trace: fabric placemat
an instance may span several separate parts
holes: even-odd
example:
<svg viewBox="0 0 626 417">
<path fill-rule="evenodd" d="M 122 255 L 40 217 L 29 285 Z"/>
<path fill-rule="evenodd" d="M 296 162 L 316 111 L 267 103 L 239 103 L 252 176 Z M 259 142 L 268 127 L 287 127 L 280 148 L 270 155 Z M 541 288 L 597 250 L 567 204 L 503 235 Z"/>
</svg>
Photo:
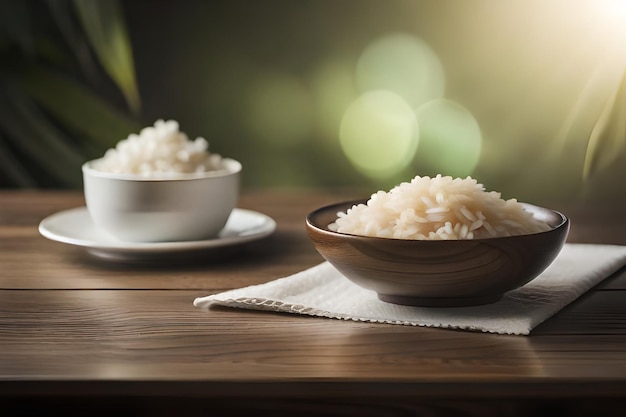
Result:
<svg viewBox="0 0 626 417">
<path fill-rule="evenodd" d="M 339 319 L 405 325 L 436 327 L 503 334 L 528 335 L 534 328 L 626 264 L 626 246 L 590 244 L 571 244 L 567 243 L 553 263 L 541 274 L 525 286 L 509 292 L 498 302 L 482 306 L 443 308 L 401 306 L 380 301 L 375 292 L 360 287 L 347 279 L 329 263 L 325 262 L 290 276 L 274 280 L 264 284 L 251 286 L 197 298 L 193 301 L 195 306 L 209 310 L 212 305 L 300 314 Z"/>
</svg>

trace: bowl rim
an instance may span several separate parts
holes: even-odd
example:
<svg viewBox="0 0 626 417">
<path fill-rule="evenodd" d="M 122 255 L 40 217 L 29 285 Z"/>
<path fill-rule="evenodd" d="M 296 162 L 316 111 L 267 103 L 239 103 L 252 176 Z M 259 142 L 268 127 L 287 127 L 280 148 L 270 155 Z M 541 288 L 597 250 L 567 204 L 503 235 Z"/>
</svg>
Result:
<svg viewBox="0 0 626 417">
<path fill-rule="evenodd" d="M 146 177 L 135 174 L 119 173 L 113 173 L 99 170 L 93 167 L 93 164 L 105 158 L 101 157 L 83 163 L 81 169 L 84 176 L 87 175 L 94 177 L 126 181 L 143 182 L 171 182 L 215 178 L 222 178 L 239 174 L 242 170 L 242 163 L 232 158 L 222 158 L 220 162 L 221 168 L 214 170 L 196 173 L 179 173 L 169 176 L 162 176 Z"/>
<path fill-rule="evenodd" d="M 360 235 L 348 233 L 332 231 L 326 226 L 322 226 L 313 222 L 313 217 L 320 213 L 332 210 L 340 211 L 339 208 L 349 208 L 356 204 L 366 204 L 369 198 L 342 201 L 322 206 L 309 212 L 306 217 L 306 224 L 307 228 L 326 235 L 340 238 L 357 239 L 366 239 L 374 241 L 403 242 L 417 242 L 433 244 L 443 244 L 453 242 L 485 242 L 534 236 L 543 235 L 555 232 L 563 228 L 569 228 L 570 220 L 566 215 L 557 210 L 524 202 L 518 202 L 525 207 L 549 211 L 557 216 L 561 220 L 558 224 L 545 231 L 539 232 L 516 235 L 489 237 L 470 239 L 453 239 L 439 240 L 417 239 L 407 239 Z"/>
</svg>

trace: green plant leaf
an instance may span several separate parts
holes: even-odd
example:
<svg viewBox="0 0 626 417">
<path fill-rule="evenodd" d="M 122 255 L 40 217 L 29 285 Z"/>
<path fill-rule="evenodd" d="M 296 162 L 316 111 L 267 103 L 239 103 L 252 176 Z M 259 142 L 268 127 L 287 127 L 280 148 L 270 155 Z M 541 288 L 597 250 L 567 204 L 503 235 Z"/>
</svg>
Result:
<svg viewBox="0 0 626 417">
<path fill-rule="evenodd" d="M 125 138 L 131 133 L 139 131 L 141 127 L 138 121 L 131 119 L 75 81 L 51 70 L 44 70 L 37 67 L 33 67 L 22 72 L 21 79 L 27 92 L 51 114 L 55 116 L 61 124 L 80 135 L 85 135 L 107 148 L 114 146 L 118 141 Z"/>
<path fill-rule="evenodd" d="M 626 144 L 626 71 L 623 76 L 619 87 L 614 96 L 608 101 L 593 128 L 587 146 L 583 168 L 583 179 L 587 180 L 596 173 L 609 167 L 619 156 Z"/>
<path fill-rule="evenodd" d="M 37 184 L 35 179 L 30 174 L 17 157 L 13 155 L 7 144 L 7 140 L 0 132 L 0 172 L 4 174 L 11 182 L 21 188 L 36 188 Z"/>
<path fill-rule="evenodd" d="M 72 17 L 73 10 L 69 1 L 65 0 L 43 0 L 50 12 L 50 14 L 56 24 L 56 26 L 65 40 L 71 47 L 76 48 L 79 46 L 79 40 L 81 36 L 80 29 Z"/>
<path fill-rule="evenodd" d="M 72 141 L 57 130 L 39 111 L 36 106 L 27 95 L 14 86 L 4 89 L 0 99 L 0 127 L 5 134 L 6 139 L 12 141 L 14 147 L 18 148 L 36 162 L 51 176 L 62 182 L 65 186 L 76 187 L 81 184 L 80 167 L 84 161 L 84 157 L 71 146 Z"/>
<path fill-rule="evenodd" d="M 135 71 L 132 50 L 125 24 L 122 8 L 118 0 L 74 0 L 74 4 L 88 38 L 100 62 L 105 70 L 122 91 L 131 110 L 137 113 L 140 108 L 140 98 L 135 77 Z"/>
<path fill-rule="evenodd" d="M 44 0 L 44 4 L 46 5 L 55 24 L 61 34 L 63 39 L 77 60 L 86 76 L 90 79 L 96 80 L 98 76 L 95 62 L 84 37 L 81 27 L 74 17 L 74 10 L 71 0 Z M 59 40 L 53 44 L 48 36 L 44 39 L 40 39 L 38 43 L 40 53 L 54 62 L 61 62 L 58 58 L 60 54 L 56 49 L 60 49 Z"/>
<path fill-rule="evenodd" d="M 34 43 L 31 16 L 30 16 L 27 2 L 10 0 L 0 0 L 0 30 L 4 29 L 5 34 L 16 43 L 27 55 L 34 55 Z"/>
</svg>

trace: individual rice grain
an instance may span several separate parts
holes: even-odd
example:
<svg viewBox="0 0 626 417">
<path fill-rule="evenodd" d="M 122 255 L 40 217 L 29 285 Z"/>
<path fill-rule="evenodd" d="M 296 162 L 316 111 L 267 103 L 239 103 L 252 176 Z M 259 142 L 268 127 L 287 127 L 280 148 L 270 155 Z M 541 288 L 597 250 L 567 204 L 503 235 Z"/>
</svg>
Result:
<svg viewBox="0 0 626 417">
<path fill-rule="evenodd" d="M 222 157 L 218 154 L 208 152 L 208 143 L 204 138 L 199 137 L 192 141 L 186 134 L 180 131 L 178 122 L 171 120 L 165 121 L 159 118 L 154 125 L 141 130 L 139 134 L 132 134 L 117 143 L 116 147 L 108 150 L 102 158 L 94 162 L 94 168 L 100 171 L 119 174 L 128 174 L 146 178 L 167 178 L 190 174 L 196 174 L 221 169 Z"/>
<path fill-rule="evenodd" d="M 471 177 L 459 178 L 438 175 L 435 177 L 417 176 L 409 182 L 402 183 L 393 188 L 389 192 L 379 191 L 373 194 L 366 204 L 355 205 L 344 212 L 339 212 L 335 221 L 329 225 L 329 229 L 337 232 L 368 236 L 404 239 L 433 240 L 450 240 L 471 239 L 508 236 L 541 232 L 551 229 L 548 224 L 534 217 L 515 199 L 504 200 L 498 192 L 485 190 L 484 186 Z"/>
</svg>

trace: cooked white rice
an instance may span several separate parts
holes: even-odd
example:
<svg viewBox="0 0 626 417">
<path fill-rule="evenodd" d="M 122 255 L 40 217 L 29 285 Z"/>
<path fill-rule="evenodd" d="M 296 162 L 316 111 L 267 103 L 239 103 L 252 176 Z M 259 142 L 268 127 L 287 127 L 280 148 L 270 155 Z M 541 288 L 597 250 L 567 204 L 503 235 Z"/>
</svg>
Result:
<svg viewBox="0 0 626 417">
<path fill-rule="evenodd" d="M 143 128 L 138 135 L 132 134 L 117 143 L 116 147 L 108 150 L 102 158 L 94 162 L 94 168 L 101 171 L 120 174 L 130 174 L 148 178 L 167 177 L 175 177 L 184 174 L 200 173 L 220 169 L 222 159 L 219 154 L 213 154 L 208 151 L 208 142 L 200 136 L 191 142 L 186 134 L 180 131 L 178 122 L 173 120 L 165 121 L 160 119 L 152 126 Z"/>
<path fill-rule="evenodd" d="M 496 237 L 535 233 L 550 230 L 550 225 L 534 217 L 515 199 L 504 200 L 498 192 L 487 192 L 482 184 L 470 177 L 464 179 L 438 175 L 432 178 L 416 176 L 413 180 L 399 184 L 388 192 L 380 191 L 372 195 L 366 204 L 355 205 L 345 212 L 339 212 L 336 220 L 328 226 L 330 230 L 357 235 L 403 239 L 432 240 L 454 240 Z"/>
</svg>

